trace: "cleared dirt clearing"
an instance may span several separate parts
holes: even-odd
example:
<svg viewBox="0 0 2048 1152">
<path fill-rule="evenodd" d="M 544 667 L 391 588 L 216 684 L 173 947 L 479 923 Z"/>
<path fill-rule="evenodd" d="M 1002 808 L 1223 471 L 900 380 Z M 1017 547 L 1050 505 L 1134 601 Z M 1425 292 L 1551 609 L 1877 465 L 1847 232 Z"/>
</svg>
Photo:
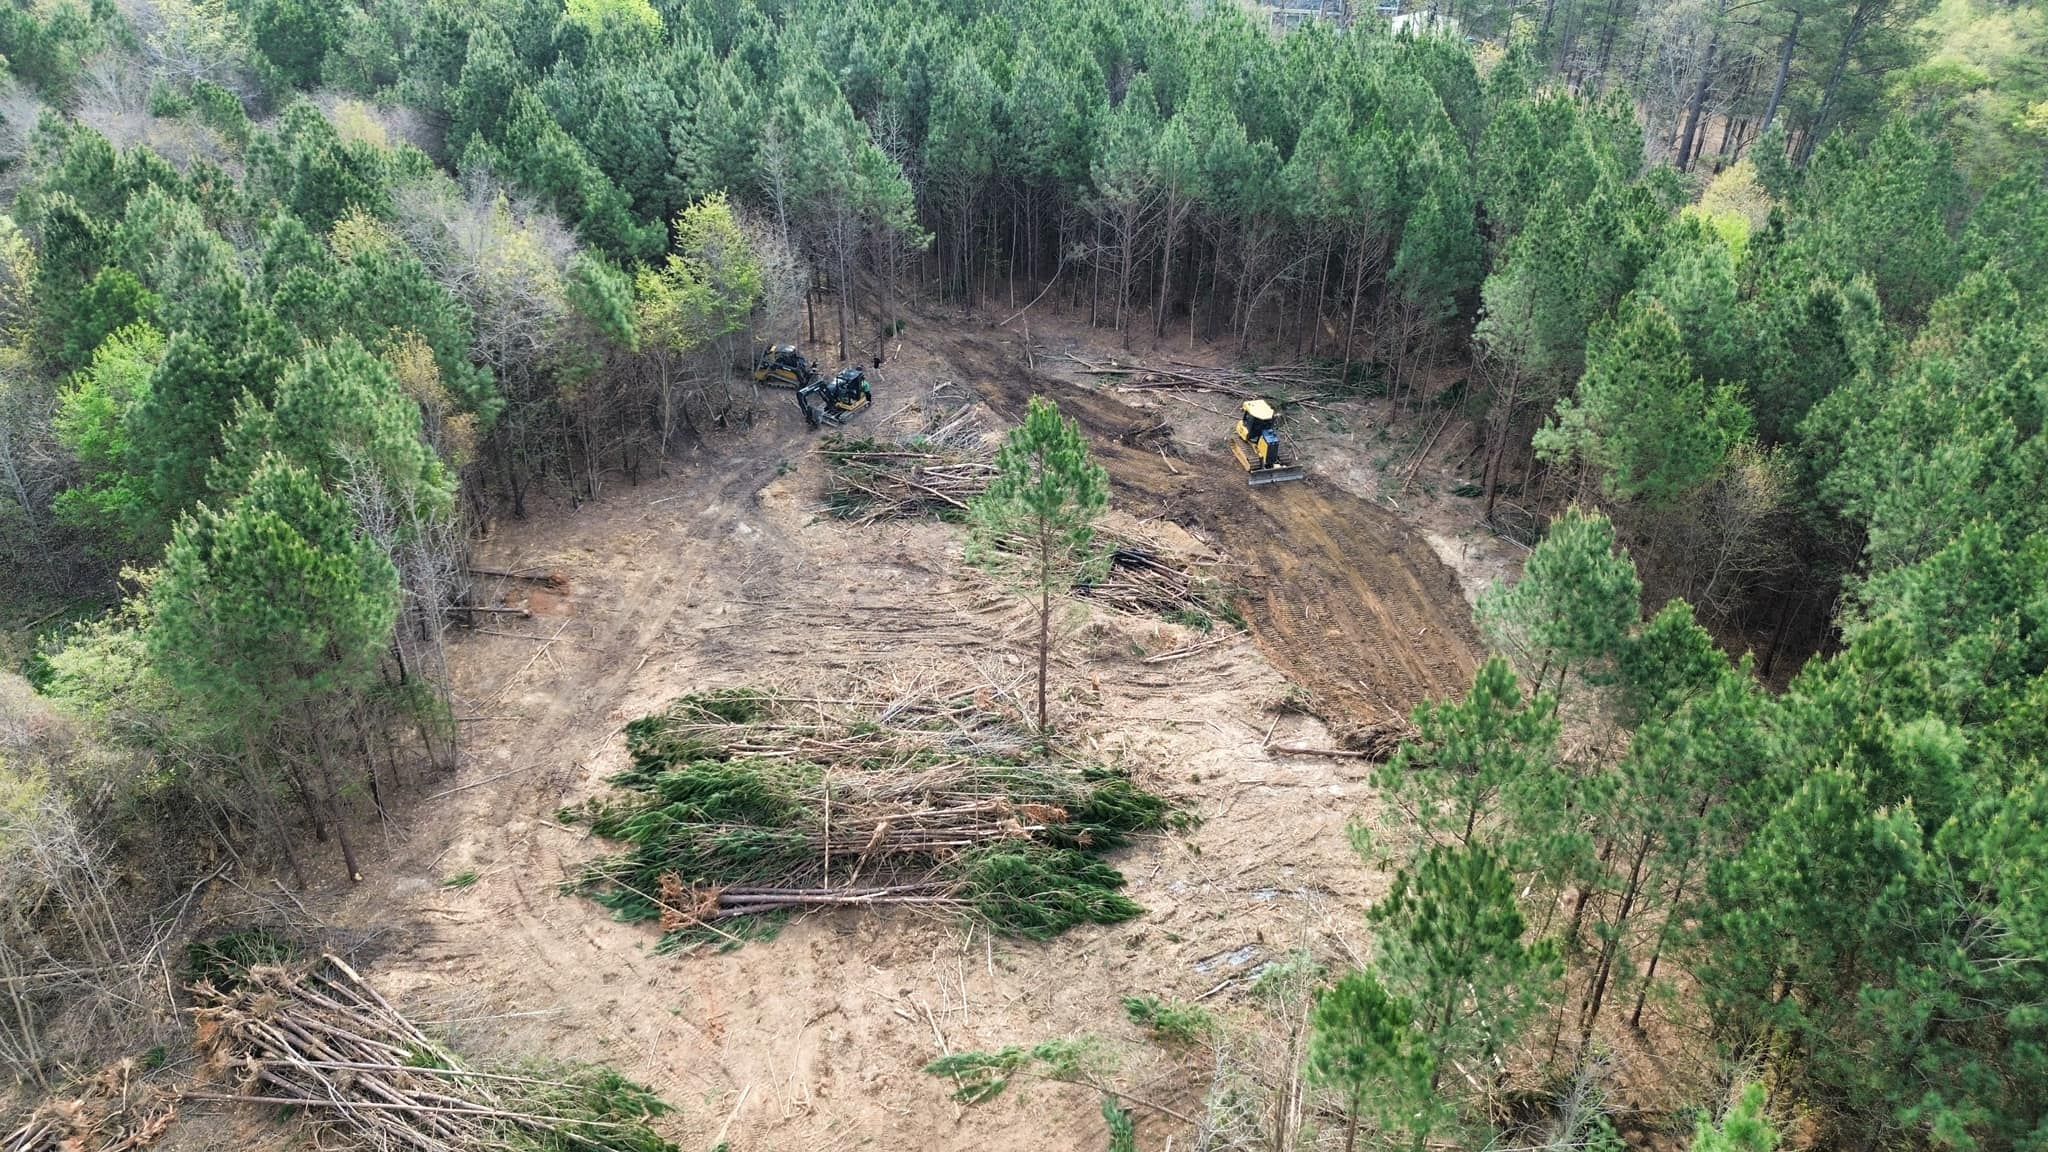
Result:
<svg viewBox="0 0 2048 1152">
<path fill-rule="evenodd" d="M 576 509 L 538 503 L 530 521 L 501 523 L 477 563 L 508 571 L 558 571 L 561 590 L 508 580 L 497 592 L 535 614 L 456 636 L 453 659 L 467 755 L 459 773 L 387 831 L 387 853 L 361 888 L 307 903 L 375 942 L 360 958 L 383 991 L 469 1052 L 604 1060 L 670 1098 L 684 1147 L 708 1147 L 722 1127 L 736 1149 L 1034 1149 L 1100 1146 L 1099 1099 L 1080 1089 L 1037 1084 L 963 1114 L 921 1066 L 942 1053 L 1092 1033 L 1128 1051 L 1118 1084 L 1181 1111 L 1199 1111 L 1202 1076 L 1139 1040 L 1117 1003 L 1134 993 L 1193 999 L 1228 1011 L 1250 972 L 1298 947 L 1340 964 L 1364 955 L 1363 913 L 1386 883 L 1351 851 L 1344 828 L 1374 804 L 1366 763 L 1272 756 L 1265 746 L 1330 740 L 1317 720 L 1266 710 L 1287 688 L 1261 650 L 1273 654 L 1345 719 L 1375 719 L 1430 692 L 1461 689 L 1472 650 L 1450 623 L 1466 611 L 1448 573 L 1382 513 L 1315 480 L 1251 494 L 1226 455 L 1173 460 L 1115 443 L 1116 421 L 1144 418 L 1114 400 L 1010 373 L 1001 346 L 892 355 L 865 421 L 878 426 L 943 378 L 975 385 L 1007 416 L 1036 387 L 1072 405 L 1112 471 L 1118 516 L 1168 516 L 1239 561 L 1259 644 L 1237 638 L 1164 665 L 1143 662 L 1202 638 L 1180 626 L 1077 604 L 1055 670 L 1055 716 L 1084 748 L 1189 805 L 1204 821 L 1193 832 L 1148 840 L 1115 858 L 1144 917 L 1029 944 L 902 912 L 803 917 L 774 938 L 724 953 L 658 956 L 652 927 L 620 924 L 559 885 L 602 846 L 555 818 L 626 765 L 620 727 L 683 693 L 726 684 L 800 685 L 824 698 L 882 700 L 919 683 L 981 684 L 999 699 L 1021 686 L 1030 663 L 1031 616 L 1012 594 L 960 564 L 960 530 L 934 522 L 851 526 L 822 514 L 823 468 L 794 404 L 766 392 L 764 417 L 715 451 L 696 452 L 665 478 Z M 1163 1145 L 1164 1121 L 1140 1116 L 1142 1144 Z M 442 885 L 464 871 L 479 877 L 466 889 Z"/>
</svg>

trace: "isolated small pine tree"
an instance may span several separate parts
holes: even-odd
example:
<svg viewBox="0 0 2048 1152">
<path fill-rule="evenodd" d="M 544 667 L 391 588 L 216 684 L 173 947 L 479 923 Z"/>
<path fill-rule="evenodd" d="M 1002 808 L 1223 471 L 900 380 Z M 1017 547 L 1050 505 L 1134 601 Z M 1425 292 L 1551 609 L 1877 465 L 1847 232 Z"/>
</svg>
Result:
<svg viewBox="0 0 2048 1152">
<path fill-rule="evenodd" d="M 1037 683 L 1038 728 L 1043 742 L 1049 740 L 1047 689 L 1054 597 L 1064 594 L 1101 562 L 1093 545 L 1095 525 L 1107 503 L 1107 476 L 1091 459 L 1078 425 L 1062 416 L 1054 402 L 1034 395 L 1024 424 L 1013 431 L 996 458 L 998 474 L 985 493 L 972 503 L 969 561 L 1013 574 L 1038 599 L 1039 623 Z"/>
</svg>

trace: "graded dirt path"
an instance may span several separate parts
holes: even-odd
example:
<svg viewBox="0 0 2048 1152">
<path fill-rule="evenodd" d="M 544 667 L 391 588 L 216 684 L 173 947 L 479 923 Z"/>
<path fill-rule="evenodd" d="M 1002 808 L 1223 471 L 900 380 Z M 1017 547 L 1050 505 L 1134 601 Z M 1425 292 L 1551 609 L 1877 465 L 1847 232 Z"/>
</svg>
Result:
<svg viewBox="0 0 2048 1152">
<path fill-rule="evenodd" d="M 1098 390 L 1026 368 L 1021 353 L 1000 335 L 976 333 L 953 337 L 942 345 L 946 355 L 1001 415 L 1015 422 L 1034 393 L 1049 396 L 1090 434 L 1092 451 L 1111 473 L 1113 504 L 1139 516 L 1165 518 L 1206 538 L 1237 562 L 1253 635 L 1267 658 L 1311 692 L 1321 711 L 1335 721 L 1369 722 L 1406 714 L 1422 700 L 1461 694 L 1471 683 L 1479 647 L 1456 579 L 1422 537 L 1390 513 L 1317 477 L 1251 490 L 1228 447 L 1229 421 L 1195 430 L 1193 451 L 1179 453 L 1159 417 Z"/>
</svg>

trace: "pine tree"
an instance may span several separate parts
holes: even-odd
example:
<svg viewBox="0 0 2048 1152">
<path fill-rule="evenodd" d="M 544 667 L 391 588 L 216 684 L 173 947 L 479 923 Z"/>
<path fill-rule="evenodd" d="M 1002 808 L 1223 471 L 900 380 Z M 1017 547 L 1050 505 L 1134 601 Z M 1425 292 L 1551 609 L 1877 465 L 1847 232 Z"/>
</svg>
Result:
<svg viewBox="0 0 2048 1152">
<path fill-rule="evenodd" d="M 1546 790 L 1559 729 L 1555 713 L 1556 699 L 1544 693 L 1525 703 L 1518 679 L 1505 660 L 1493 656 L 1482 665 L 1464 701 L 1419 705 L 1413 718 L 1419 734 L 1375 774 L 1375 784 L 1402 810 L 1425 844 L 1469 845 L 1487 844 L 1502 852 L 1512 851 L 1502 842 L 1513 833 L 1501 825 L 1512 818 L 1505 809 Z"/>
<path fill-rule="evenodd" d="M 1704 485 L 1721 471 L 1731 450 L 1748 435 L 1752 418 L 1732 387 L 1709 388 L 1695 373 L 1692 359 L 1677 326 L 1661 304 L 1630 297 L 1613 323 L 1594 332 L 1576 397 L 1559 405 L 1557 415 L 1538 432 L 1535 442 L 1539 455 L 1559 465 L 1579 456 L 1599 469 L 1603 491 L 1613 499 L 1666 507 Z"/>
<path fill-rule="evenodd" d="M 1406 1133 L 1418 1143 L 1426 1138 L 1432 1117 L 1431 1083 L 1435 1073 L 1430 1055 L 1414 1024 L 1411 1004 L 1389 994 L 1371 971 L 1352 971 L 1319 995 L 1312 1015 L 1307 1064 L 1310 1080 L 1339 1093 L 1346 1104 L 1346 1152 L 1354 1149 L 1361 1122 L 1369 1116 L 1385 1134 Z"/>
<path fill-rule="evenodd" d="M 331 489 L 360 476 L 373 476 L 379 489 L 434 521 L 452 509 L 454 482 L 423 437 L 418 403 L 403 391 L 390 367 L 349 337 L 309 351 L 283 373 L 271 403 L 266 406 L 245 395 L 209 478 L 214 491 L 233 496 L 268 462 L 279 456 L 306 470 Z"/>
<path fill-rule="evenodd" d="M 997 457 L 995 479 L 970 508 L 972 531 L 968 555 L 973 562 L 1010 571 L 1038 601 L 1037 725 L 1044 747 L 1050 748 L 1048 687 L 1054 601 L 1101 564 L 1094 545 L 1095 524 L 1107 502 L 1108 483 L 1105 471 L 1090 459 L 1085 439 L 1076 423 L 1063 417 L 1054 402 L 1033 396 L 1023 425 L 1012 431 Z"/>
<path fill-rule="evenodd" d="M 1703 1115 L 1698 1122 L 1690 1152 L 1774 1152 L 1779 1143 L 1779 1137 L 1764 1114 L 1765 1092 L 1762 1083 L 1750 1083 L 1744 1087 L 1719 1125 L 1714 1125 Z"/>
<path fill-rule="evenodd" d="M 1598 678 L 1620 653 L 1640 613 L 1641 584 L 1628 554 L 1616 550 L 1612 523 L 1603 515 L 1573 507 L 1557 520 L 1528 558 L 1521 580 L 1511 586 L 1496 585 L 1481 596 L 1477 614 L 1492 640 L 1525 662 L 1538 665 L 1533 677 L 1540 686 L 1555 667 L 1560 691 L 1572 668 Z"/>
<path fill-rule="evenodd" d="M 241 733 L 244 765 L 258 782 L 280 767 L 270 745 L 279 729 L 290 724 L 310 741 L 321 778 L 317 795 L 304 780 L 296 784 L 310 812 L 334 821 L 352 880 L 361 874 L 338 810 L 334 766 L 323 713 L 334 699 L 360 692 L 371 679 L 398 612 L 397 576 L 390 562 L 375 543 L 357 536 L 354 518 L 343 500 L 323 490 L 311 473 L 274 454 L 259 463 L 242 493 L 217 512 L 203 505 L 180 523 L 167 550 L 161 575 L 153 587 L 154 615 L 148 640 L 151 657 L 178 688 L 206 702 Z"/>
<path fill-rule="evenodd" d="M 1489 848 L 1473 847 L 1431 847 L 1412 868 L 1398 873 L 1389 896 L 1372 910 L 1371 919 L 1378 929 L 1378 966 L 1387 982 L 1411 1000 L 1431 1056 L 1431 1090 L 1447 1067 L 1472 1068 L 1506 1050 L 1544 1000 L 1557 976 L 1556 950 L 1548 941 L 1531 946 L 1523 941 L 1527 925 L 1517 905 L 1517 881 Z"/>
</svg>

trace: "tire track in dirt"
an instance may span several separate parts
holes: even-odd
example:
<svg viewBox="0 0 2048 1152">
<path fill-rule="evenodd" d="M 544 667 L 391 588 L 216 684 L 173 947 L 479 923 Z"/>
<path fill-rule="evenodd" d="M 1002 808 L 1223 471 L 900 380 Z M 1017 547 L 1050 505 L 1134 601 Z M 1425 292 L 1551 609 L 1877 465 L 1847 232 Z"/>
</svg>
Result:
<svg viewBox="0 0 2048 1152">
<path fill-rule="evenodd" d="M 510 761 L 475 762 L 464 772 L 481 786 L 460 798 L 459 826 L 496 829 L 520 825 L 529 829 L 516 836 L 483 838 L 511 852 L 496 859 L 509 888 L 494 904 L 495 946 L 514 951 L 548 985 L 566 996 L 588 975 L 553 941 L 563 933 L 558 883 L 576 855 L 569 837 L 533 828 L 534 814 L 558 804 L 624 723 L 615 717 L 648 657 L 663 649 L 670 624 L 697 593 L 711 564 L 730 564 L 764 538 L 758 535 L 736 543 L 734 524 L 750 514 L 760 491 L 777 475 L 777 445 L 763 445 L 759 450 L 677 470 L 680 500 L 644 517 L 651 547 L 670 550 L 667 557 L 635 559 L 629 552 L 585 579 L 573 571 L 562 604 L 569 616 L 536 630 L 544 635 L 561 631 L 548 657 L 522 670 L 524 655 L 504 666 L 482 656 L 480 634 L 458 642 L 473 649 L 459 664 L 491 687 L 508 689 L 509 710 L 521 717 L 516 735 L 499 728 L 471 734 L 473 745 L 516 748 Z M 579 917 L 567 926 L 589 937 L 589 927 Z"/>
<path fill-rule="evenodd" d="M 1009 421 L 1021 420 L 1031 394 L 1048 395 L 1091 436 L 1091 450 L 1111 474 L 1113 502 L 1140 516 L 1161 516 L 1208 537 L 1243 567 L 1244 605 L 1255 640 L 1271 662 L 1307 689 L 1333 719 L 1368 722 L 1406 713 L 1423 700 L 1462 694 L 1471 682 L 1480 649 L 1457 581 L 1420 536 L 1390 513 L 1313 475 L 1302 481 L 1252 490 L 1226 447 L 1172 463 L 1156 449 L 1136 446 L 1137 434 L 1156 428 L 1160 419 L 1107 394 L 1028 369 L 1020 355 L 999 338 L 962 334 L 945 342 L 945 351 L 991 407 Z M 1203 442 L 1218 441 L 1229 429 L 1220 428 Z"/>
</svg>

